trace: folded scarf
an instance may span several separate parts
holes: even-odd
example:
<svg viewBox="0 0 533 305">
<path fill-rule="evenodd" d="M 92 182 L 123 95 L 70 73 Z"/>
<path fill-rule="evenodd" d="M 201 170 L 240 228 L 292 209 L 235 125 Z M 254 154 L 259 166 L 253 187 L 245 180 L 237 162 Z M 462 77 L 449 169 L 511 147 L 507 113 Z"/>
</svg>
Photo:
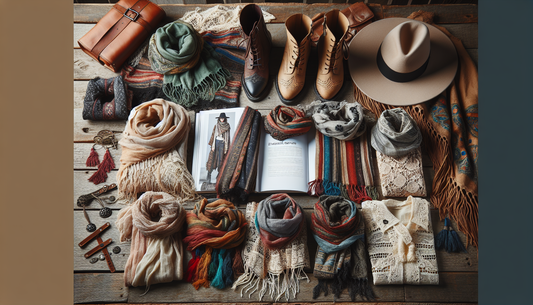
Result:
<svg viewBox="0 0 533 305">
<path fill-rule="evenodd" d="M 321 196 L 314 207 L 311 230 L 318 245 L 314 268 L 314 275 L 320 281 L 313 290 L 313 299 L 317 298 L 321 291 L 328 295 L 328 283 L 332 287 L 335 297 L 339 297 L 344 288 L 350 287 L 350 295 L 353 302 L 357 294 L 366 299 L 373 299 L 373 293 L 368 283 L 367 254 L 364 242 L 364 223 L 362 217 L 358 211 L 354 202 L 337 196 Z"/>
<path fill-rule="evenodd" d="M 383 154 L 392 157 L 401 157 L 417 149 L 420 145 L 422 141 L 422 136 L 418 127 L 409 114 L 400 108 L 391 109 L 383 111 L 371 131 L 371 141 L 372 147 Z"/>
<path fill-rule="evenodd" d="M 304 112 L 296 108 L 289 107 L 278 105 L 265 117 L 264 121 L 265 131 L 271 135 L 275 139 L 280 141 L 303 134 L 307 133 L 310 129 L 313 123 L 311 118 L 306 117 Z"/>
<path fill-rule="evenodd" d="M 146 286 L 146 293 L 151 284 L 164 283 L 183 279 L 183 247 L 181 239 L 181 232 L 185 219 L 185 211 L 178 201 L 171 195 L 160 192 L 146 192 L 134 203 L 121 209 L 117 218 L 116 224 L 120 234 L 120 242 L 131 241 L 130 255 L 124 268 L 124 278 L 126 286 Z"/>
<path fill-rule="evenodd" d="M 364 121 L 363 110 L 362 106 L 358 102 L 348 103 L 344 101 L 340 102 L 329 102 L 313 101 L 306 109 L 306 114 L 312 117 L 318 131 L 327 136 L 342 140 L 352 140 L 359 136 L 366 131 L 366 125 Z"/>
<path fill-rule="evenodd" d="M 248 196 L 255 188 L 257 163 L 259 148 L 260 125 L 261 115 L 258 111 L 246 106 L 234 134 L 233 140 L 226 156 L 226 158 L 218 176 L 216 186 L 216 191 L 219 198 L 226 199 L 234 203 L 238 204 L 247 202 Z"/>
<path fill-rule="evenodd" d="M 278 249 L 285 246 L 297 237 L 305 223 L 305 217 L 301 208 L 293 199 L 286 194 L 274 194 L 259 203 L 255 215 L 255 221 L 256 229 L 260 232 L 260 236 L 264 246 L 270 249 Z M 284 217 L 279 218 L 280 214 Z"/>
<path fill-rule="evenodd" d="M 187 213 L 187 235 L 183 240 L 187 245 L 187 250 L 194 253 L 198 248 L 202 247 L 202 256 L 193 256 L 189 264 L 187 280 L 196 279 L 192 284 L 197 290 L 202 286 L 208 288 L 211 280 L 211 286 L 222 289 L 233 284 L 233 275 L 242 270 L 232 270 L 242 264 L 242 259 L 239 252 L 234 250 L 241 245 L 244 240 L 247 228 L 247 223 L 244 215 L 231 202 L 220 199 L 210 203 L 206 198 L 196 203 L 193 211 Z"/>
<path fill-rule="evenodd" d="M 299 289 L 299 281 L 305 279 L 309 280 L 303 269 L 310 266 L 307 245 L 307 236 L 304 216 L 300 207 L 286 194 L 275 194 L 257 204 L 254 202 L 247 204 L 246 217 L 250 223 L 243 251 L 244 272 L 234 283 L 231 289 L 235 290 L 242 285 L 241 296 L 245 293 L 249 293 L 249 297 L 257 291 L 261 300 L 268 293 L 274 302 L 284 296 L 288 300 L 295 297 Z M 270 218 L 264 219 L 258 214 L 265 215 Z M 292 236 L 286 232 L 294 232 Z"/>
<path fill-rule="evenodd" d="M 374 156 L 366 133 L 350 141 L 342 141 L 325 135 L 317 130 L 316 134 L 315 180 L 309 182 L 308 194 L 316 196 L 324 195 L 341 196 L 357 203 L 374 198 L 378 198 L 377 190 L 374 185 L 375 173 L 376 173 Z"/>
<path fill-rule="evenodd" d="M 196 198 L 194 183 L 183 159 L 177 151 L 177 146 L 187 138 L 190 127 L 189 117 L 184 108 L 176 104 L 161 99 L 157 99 L 142 104 L 133 109 L 130 115 L 124 131 L 123 136 L 119 143 L 122 147 L 122 154 L 120 160 L 120 167 L 117 173 L 117 184 L 119 191 L 119 198 L 136 199 L 139 193 L 147 191 L 161 191 L 166 192 L 184 201 Z"/>
<path fill-rule="evenodd" d="M 99 77 L 92 79 L 88 82 L 86 93 L 84 100 L 84 106 L 82 114 L 84 120 L 92 120 L 96 121 L 101 120 L 126 120 L 132 107 L 132 93 L 124 82 L 121 75 L 107 79 L 103 79 Z"/>
<path fill-rule="evenodd" d="M 148 48 L 148 56 L 153 70 L 158 73 L 164 74 L 163 85 L 163 91 L 172 101 L 184 106 L 189 107 L 196 105 L 200 99 L 210 101 L 214 99 L 215 93 L 226 84 L 226 78 L 231 75 L 217 60 L 213 48 L 203 42 L 202 38 L 190 24 L 178 20 L 157 29 L 151 37 Z"/>
<path fill-rule="evenodd" d="M 432 24 L 446 34 L 452 41 L 458 53 L 459 62 L 457 74 L 450 86 L 442 95 L 424 103 L 403 107 L 413 118 L 419 127 L 423 137 L 424 146 L 432 162 L 435 173 L 430 198 L 431 203 L 438 208 L 441 220 L 448 215 L 457 222 L 459 231 L 463 232 L 466 236 L 468 242 L 477 247 L 478 243 L 478 206 L 477 183 L 478 133 L 478 74 L 475 65 L 459 39 L 450 34 L 445 28 Z M 355 99 L 378 117 L 385 109 L 396 108 L 375 101 L 367 96 L 354 85 Z M 407 18 L 432 23 L 433 13 L 419 11 L 412 14 Z"/>
</svg>

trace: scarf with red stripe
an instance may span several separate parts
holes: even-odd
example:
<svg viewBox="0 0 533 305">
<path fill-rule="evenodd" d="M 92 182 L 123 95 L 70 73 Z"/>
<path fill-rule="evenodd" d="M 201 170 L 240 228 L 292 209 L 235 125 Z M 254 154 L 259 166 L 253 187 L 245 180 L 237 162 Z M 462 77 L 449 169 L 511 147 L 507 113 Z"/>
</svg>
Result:
<svg viewBox="0 0 533 305">
<path fill-rule="evenodd" d="M 286 139 L 307 133 L 311 128 L 313 123 L 311 118 L 306 117 L 304 112 L 296 108 L 289 107 L 278 105 L 265 117 L 264 122 L 265 129 L 275 140 L 282 141 Z"/>
<path fill-rule="evenodd" d="M 183 240 L 187 245 L 187 250 L 192 252 L 193 256 L 187 267 L 187 281 L 191 282 L 197 290 L 203 285 L 206 289 L 210 286 L 221 289 L 232 285 L 234 274 L 243 273 L 242 259 L 238 248 L 244 240 L 247 228 L 247 223 L 243 213 L 236 208 L 231 202 L 220 199 L 210 203 L 206 198 L 196 203 L 193 211 L 187 213 L 187 235 Z"/>
</svg>

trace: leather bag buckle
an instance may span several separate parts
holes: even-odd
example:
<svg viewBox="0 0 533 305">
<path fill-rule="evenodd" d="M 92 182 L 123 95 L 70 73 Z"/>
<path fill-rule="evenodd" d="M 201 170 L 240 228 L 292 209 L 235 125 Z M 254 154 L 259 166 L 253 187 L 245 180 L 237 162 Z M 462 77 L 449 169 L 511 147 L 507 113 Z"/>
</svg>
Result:
<svg viewBox="0 0 533 305">
<path fill-rule="evenodd" d="M 130 8 L 126 8 L 128 9 L 123 13 L 123 17 L 124 16 L 132 21 L 134 21 L 135 22 L 138 18 L 140 14 L 140 13 Z M 128 12 L 132 12 L 136 14 L 135 15 L 134 17 L 130 17 L 128 14 Z"/>
</svg>

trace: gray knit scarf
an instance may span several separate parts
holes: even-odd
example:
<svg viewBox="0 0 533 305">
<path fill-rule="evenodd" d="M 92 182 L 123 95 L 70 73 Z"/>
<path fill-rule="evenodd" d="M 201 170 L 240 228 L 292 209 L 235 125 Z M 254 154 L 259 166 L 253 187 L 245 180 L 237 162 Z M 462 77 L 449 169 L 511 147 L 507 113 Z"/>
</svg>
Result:
<svg viewBox="0 0 533 305">
<path fill-rule="evenodd" d="M 316 128 L 324 135 L 341 140 L 353 140 L 365 132 L 366 126 L 363 115 L 363 108 L 358 102 L 350 103 L 344 101 L 340 102 L 332 101 L 328 102 L 314 101 L 306 109 L 306 116 L 312 116 Z"/>
<path fill-rule="evenodd" d="M 420 146 L 422 139 L 421 133 L 415 122 L 406 111 L 400 108 L 395 108 L 393 109 L 383 111 L 378 119 L 376 124 L 371 131 L 371 143 L 372 147 L 383 154 L 392 157 L 401 157 L 416 149 Z"/>
</svg>

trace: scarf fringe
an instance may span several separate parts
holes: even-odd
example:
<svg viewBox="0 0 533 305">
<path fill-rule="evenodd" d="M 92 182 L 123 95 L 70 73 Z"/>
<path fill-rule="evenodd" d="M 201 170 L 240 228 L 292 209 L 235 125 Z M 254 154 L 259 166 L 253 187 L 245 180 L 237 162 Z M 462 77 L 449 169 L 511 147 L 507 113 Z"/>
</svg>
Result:
<svg viewBox="0 0 533 305">
<path fill-rule="evenodd" d="M 197 85 L 191 89 L 186 88 L 183 84 L 176 86 L 169 82 L 164 84 L 162 89 L 165 94 L 174 102 L 187 108 L 195 106 L 198 102 L 198 100 L 211 101 L 215 98 L 215 93 L 226 85 L 226 79 L 231 76 L 230 72 L 224 68 L 222 68 L 214 74 L 206 77 Z"/>
<path fill-rule="evenodd" d="M 316 179 L 308 183 L 308 189 L 307 194 L 311 196 L 329 195 L 334 196 L 341 196 L 347 199 L 355 202 L 360 203 L 367 200 L 374 200 L 379 199 L 379 194 L 377 188 L 373 186 L 363 186 L 344 184 L 336 183 L 328 180 Z"/>
<path fill-rule="evenodd" d="M 256 275 L 250 268 L 246 268 L 245 272 L 233 283 L 232 289 L 235 291 L 237 287 L 242 286 L 240 294 L 242 298 L 246 292 L 251 299 L 251 295 L 258 291 L 259 299 L 260 302 L 267 293 L 275 303 L 284 296 L 287 302 L 292 298 L 296 298 L 296 294 L 300 292 L 300 280 L 306 279 L 308 283 L 310 281 L 302 266 L 299 268 L 284 270 L 281 274 L 277 275 L 268 272 L 264 279 Z"/>
<path fill-rule="evenodd" d="M 463 232 L 466 236 L 466 245 L 471 244 L 476 247 L 478 246 L 478 196 L 458 185 L 456 181 L 451 177 L 454 168 L 453 164 L 453 160 L 450 153 L 450 143 L 443 137 L 438 134 L 437 130 L 426 121 L 424 111 L 420 107 L 414 106 L 403 107 L 415 120 L 422 133 L 424 145 L 432 162 L 435 173 L 430 198 L 431 203 L 439 210 L 439 214 L 441 221 L 447 215 L 457 222 L 459 231 Z M 354 84 L 354 94 L 355 100 L 360 102 L 364 107 L 372 112 L 378 117 L 384 110 L 394 108 L 374 101 L 363 93 Z"/>
<path fill-rule="evenodd" d="M 319 195 L 324 193 L 323 183 L 322 179 L 316 179 L 308 183 L 308 190 L 307 194 L 311 196 L 319 196 Z"/>
<path fill-rule="evenodd" d="M 198 199 L 194 186 L 194 182 L 191 175 L 187 173 L 187 168 L 185 163 L 177 151 L 172 151 L 133 164 L 121 170 L 117 174 L 118 198 L 120 200 L 125 199 L 129 201 L 135 201 L 138 194 L 147 191 L 157 191 L 169 193 L 183 202 Z M 169 163 L 168 157 L 172 159 Z M 169 167 L 170 164 L 175 165 Z"/>
</svg>

